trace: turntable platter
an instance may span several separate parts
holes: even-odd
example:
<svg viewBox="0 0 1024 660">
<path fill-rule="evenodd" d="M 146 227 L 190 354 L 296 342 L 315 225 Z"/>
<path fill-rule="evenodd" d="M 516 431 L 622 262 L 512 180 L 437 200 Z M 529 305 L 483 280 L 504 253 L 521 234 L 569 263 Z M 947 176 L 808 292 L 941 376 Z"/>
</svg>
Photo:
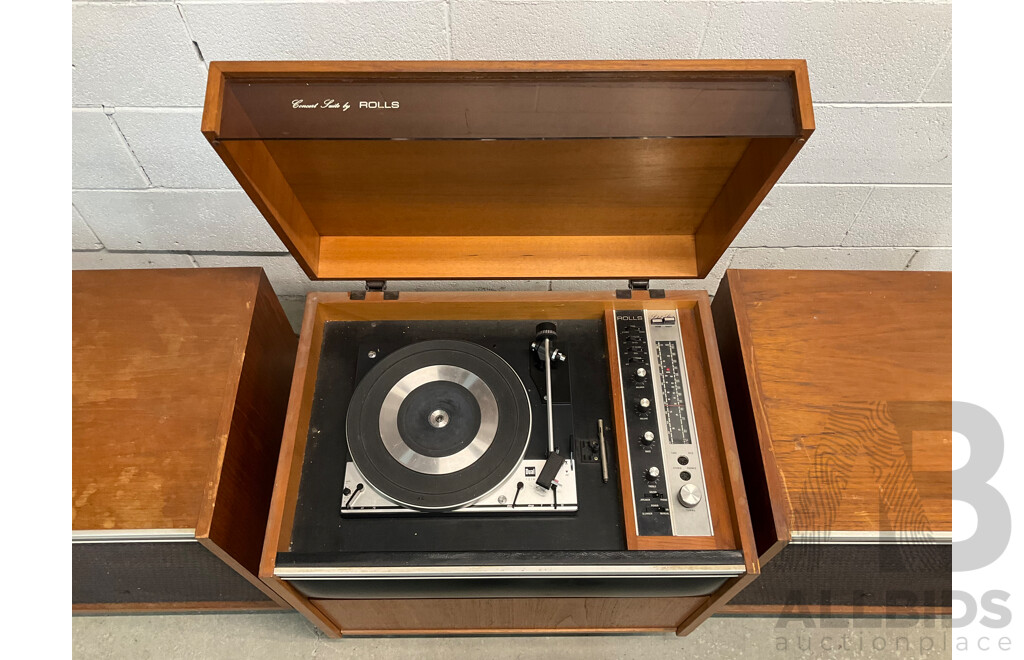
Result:
<svg viewBox="0 0 1024 660">
<path fill-rule="evenodd" d="M 349 454 L 369 484 L 382 495 L 404 506 L 424 510 L 446 510 L 468 506 L 502 484 L 521 462 L 529 440 L 532 418 L 526 390 L 513 369 L 497 354 L 471 341 L 424 341 L 404 347 L 383 358 L 357 385 L 347 412 L 346 426 Z"/>
</svg>

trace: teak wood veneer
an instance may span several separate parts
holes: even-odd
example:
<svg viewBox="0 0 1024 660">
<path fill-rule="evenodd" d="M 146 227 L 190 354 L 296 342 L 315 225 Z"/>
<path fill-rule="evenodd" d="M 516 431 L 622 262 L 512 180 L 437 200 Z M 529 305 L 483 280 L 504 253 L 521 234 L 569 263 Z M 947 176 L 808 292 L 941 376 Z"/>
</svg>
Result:
<svg viewBox="0 0 1024 660">
<path fill-rule="evenodd" d="M 952 440 L 952 273 L 928 272 L 778 271 L 728 270 L 712 305 L 759 555 L 764 566 L 763 575 L 727 609 L 739 613 L 950 613 L 952 522 L 951 444 Z"/>
<path fill-rule="evenodd" d="M 297 340 L 261 268 L 81 271 L 73 272 L 72 383 L 72 479 L 73 611 L 80 612 L 282 608 L 285 602 L 256 577 Z"/>
</svg>

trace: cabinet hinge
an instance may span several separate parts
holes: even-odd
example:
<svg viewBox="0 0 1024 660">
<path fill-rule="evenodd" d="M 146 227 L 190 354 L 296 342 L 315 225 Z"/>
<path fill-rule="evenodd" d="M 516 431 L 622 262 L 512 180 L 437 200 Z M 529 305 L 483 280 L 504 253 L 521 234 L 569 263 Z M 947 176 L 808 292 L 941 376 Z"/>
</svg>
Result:
<svg viewBox="0 0 1024 660">
<path fill-rule="evenodd" d="M 632 299 L 632 290 L 643 291 L 648 291 L 650 298 L 665 298 L 665 293 L 663 289 L 649 289 L 649 279 L 632 279 L 628 281 L 628 289 L 616 290 L 616 297 L 622 299 Z"/>
<path fill-rule="evenodd" d="M 383 294 L 383 300 L 397 300 L 399 297 L 399 291 L 387 291 L 387 280 L 367 280 L 365 283 L 365 291 L 354 291 L 350 293 L 350 299 L 355 300 L 365 300 L 367 292 L 379 292 Z"/>
<path fill-rule="evenodd" d="M 649 289 L 649 279 L 632 279 L 628 281 L 628 286 L 629 290 L 643 290 L 645 291 Z"/>
</svg>

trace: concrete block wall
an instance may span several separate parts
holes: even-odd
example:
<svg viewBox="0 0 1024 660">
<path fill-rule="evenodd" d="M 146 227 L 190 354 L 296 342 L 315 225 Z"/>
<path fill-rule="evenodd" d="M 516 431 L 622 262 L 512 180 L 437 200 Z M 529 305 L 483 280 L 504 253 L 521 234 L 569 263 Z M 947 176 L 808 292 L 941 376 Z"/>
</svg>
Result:
<svg viewBox="0 0 1024 660">
<path fill-rule="evenodd" d="M 697 0 L 156 0 L 145 2 L 73 2 L 72 177 L 72 244 L 73 268 L 186 267 L 261 265 L 292 312 L 305 292 L 320 289 L 343 290 L 359 286 L 356 282 L 310 283 L 199 132 L 207 64 L 211 60 L 269 59 L 585 59 L 794 57 L 808 59 L 818 130 L 706 280 L 657 284 L 715 290 L 726 267 L 784 268 L 951 269 L 951 43 L 951 3 L 939 1 Z M 395 288 L 557 289 L 622 287 L 623 282 L 485 282 L 394 283 Z"/>
</svg>

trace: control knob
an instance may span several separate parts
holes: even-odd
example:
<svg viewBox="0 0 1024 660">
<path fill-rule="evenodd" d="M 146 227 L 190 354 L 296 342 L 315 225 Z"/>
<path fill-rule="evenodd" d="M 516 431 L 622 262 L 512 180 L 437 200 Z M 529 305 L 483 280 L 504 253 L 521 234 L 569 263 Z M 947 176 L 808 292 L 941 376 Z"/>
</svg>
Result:
<svg viewBox="0 0 1024 660">
<path fill-rule="evenodd" d="M 687 508 L 694 508 L 701 502 L 701 494 L 699 489 L 694 483 L 689 483 L 682 486 L 678 491 L 677 498 L 682 505 Z"/>
<path fill-rule="evenodd" d="M 641 383 L 647 379 L 648 373 L 647 369 L 643 367 L 638 367 L 635 371 L 633 375 L 633 380 L 638 383 Z"/>
<path fill-rule="evenodd" d="M 642 397 L 637 400 L 636 405 L 636 411 L 640 414 L 644 414 L 650 411 L 651 405 L 651 401 L 646 397 Z"/>
<path fill-rule="evenodd" d="M 651 431 L 647 431 L 641 436 L 640 441 L 642 445 L 648 446 L 652 445 L 655 439 L 655 434 Z"/>
<path fill-rule="evenodd" d="M 656 467 L 651 467 L 644 473 L 644 477 L 649 481 L 653 481 L 657 480 L 660 476 L 660 470 Z"/>
</svg>

